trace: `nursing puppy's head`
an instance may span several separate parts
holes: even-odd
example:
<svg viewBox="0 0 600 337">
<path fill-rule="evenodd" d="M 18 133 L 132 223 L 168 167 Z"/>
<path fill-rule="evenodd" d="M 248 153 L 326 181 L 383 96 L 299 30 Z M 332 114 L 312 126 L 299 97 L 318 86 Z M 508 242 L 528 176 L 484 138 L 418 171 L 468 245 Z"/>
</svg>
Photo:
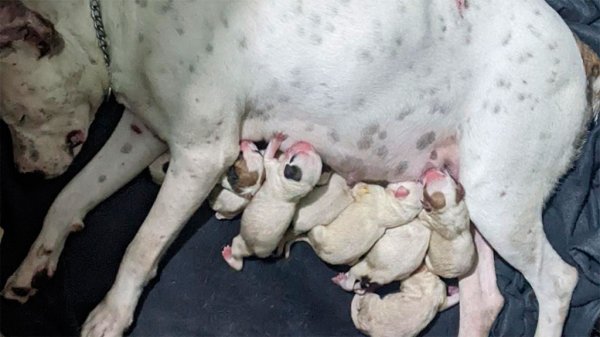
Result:
<svg viewBox="0 0 600 337">
<path fill-rule="evenodd" d="M 423 180 L 424 187 L 423 192 L 423 208 L 428 212 L 441 213 L 462 203 L 464 199 L 465 192 L 461 184 L 454 181 L 454 179 L 447 173 L 437 169 L 431 169 L 424 173 Z"/>
<path fill-rule="evenodd" d="M 288 186 L 291 193 L 297 193 L 297 196 L 302 196 L 309 192 L 319 181 L 322 171 L 322 162 L 320 157 L 316 152 L 312 145 L 306 142 L 301 141 L 294 144 L 283 153 L 279 158 L 280 166 L 280 173 L 284 183 Z"/>
<path fill-rule="evenodd" d="M 221 185 L 226 189 L 244 197 L 252 197 L 259 189 L 264 179 L 264 164 L 262 155 L 254 143 L 243 139 L 240 143 L 240 153 L 238 158 L 232 166 L 228 170 L 221 180 Z"/>
<path fill-rule="evenodd" d="M 2 0 L 0 6 L 0 116 L 8 126 L 11 133 L 15 163 L 21 172 L 41 172 L 47 177 L 57 176 L 66 170 L 86 139 L 93 116 L 102 101 L 103 90 L 108 84 L 107 70 L 104 65 L 101 52 L 96 43 L 94 30 L 87 2 L 67 0 L 62 1 L 32 0 L 28 1 Z"/>
<path fill-rule="evenodd" d="M 394 200 L 401 213 L 401 222 L 407 222 L 415 218 L 422 209 L 421 201 L 423 190 L 422 186 L 419 182 L 406 181 L 408 182 L 391 183 L 386 186 L 386 192 L 394 197 Z"/>
</svg>

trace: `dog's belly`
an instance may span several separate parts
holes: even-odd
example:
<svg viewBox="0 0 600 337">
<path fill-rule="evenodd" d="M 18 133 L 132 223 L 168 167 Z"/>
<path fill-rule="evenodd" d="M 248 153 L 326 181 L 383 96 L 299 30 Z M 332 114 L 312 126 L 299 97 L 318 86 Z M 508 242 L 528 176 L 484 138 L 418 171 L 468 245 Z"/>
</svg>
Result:
<svg viewBox="0 0 600 337">
<path fill-rule="evenodd" d="M 438 147 L 447 147 L 448 142 L 452 144 L 457 133 L 457 118 L 441 115 L 435 116 L 430 113 L 431 107 L 424 105 L 416 108 L 402 107 L 396 115 L 383 111 L 373 111 L 363 114 L 329 115 L 325 114 L 317 117 L 312 114 L 301 114 L 292 118 L 274 117 L 267 120 L 248 119 L 243 122 L 242 138 L 255 140 L 268 139 L 274 132 L 281 131 L 287 134 L 288 138 L 281 147 L 285 149 L 295 141 L 304 140 L 313 144 L 327 165 L 351 182 L 366 181 L 396 181 L 417 179 L 426 168 L 433 166 L 452 165 L 457 162 L 457 151 L 433 151 Z"/>
</svg>

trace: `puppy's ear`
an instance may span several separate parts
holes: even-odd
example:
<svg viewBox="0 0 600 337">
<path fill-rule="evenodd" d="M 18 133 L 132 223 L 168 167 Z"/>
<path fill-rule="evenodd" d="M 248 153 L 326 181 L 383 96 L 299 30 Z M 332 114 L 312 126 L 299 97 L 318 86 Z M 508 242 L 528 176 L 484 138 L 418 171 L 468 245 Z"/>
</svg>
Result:
<svg viewBox="0 0 600 337">
<path fill-rule="evenodd" d="M 459 203 L 464 199 L 465 193 L 464 187 L 461 184 L 457 182 L 457 185 L 455 195 L 455 199 L 457 205 Z"/>
<path fill-rule="evenodd" d="M 436 192 L 431 195 L 431 197 L 425 189 L 423 192 L 424 201 L 423 204 L 425 209 L 433 209 L 438 210 L 443 208 L 446 206 L 446 202 L 444 194 L 440 192 Z"/>
<path fill-rule="evenodd" d="M 10 46 L 12 42 L 22 40 L 27 42 L 38 50 L 40 58 L 47 55 L 54 55 L 60 52 L 65 43 L 54 28 L 53 24 L 48 20 L 37 13 L 27 8 L 19 0 L 4 0 L 0 2 L 0 48 L 6 47 Z"/>
</svg>

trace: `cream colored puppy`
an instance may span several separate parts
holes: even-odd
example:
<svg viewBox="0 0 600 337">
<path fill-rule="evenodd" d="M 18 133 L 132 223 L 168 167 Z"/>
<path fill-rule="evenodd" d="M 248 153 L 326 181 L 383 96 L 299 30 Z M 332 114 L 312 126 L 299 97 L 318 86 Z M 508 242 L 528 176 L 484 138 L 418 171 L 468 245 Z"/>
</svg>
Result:
<svg viewBox="0 0 600 337">
<path fill-rule="evenodd" d="M 369 185 L 361 182 L 353 187 L 352 193 L 355 200 L 330 224 L 326 226 L 319 225 L 309 231 L 307 237 L 302 239 L 310 244 L 321 259 L 330 264 L 355 264 L 361 256 L 367 252 L 384 233 L 387 228 L 391 228 L 406 224 L 416 216 L 421 209 L 422 186 L 417 182 L 390 183 L 386 188 L 376 185 Z"/>
<path fill-rule="evenodd" d="M 292 224 L 286 233 L 279 246 L 276 254 L 279 256 L 285 251 L 285 258 L 289 256 L 289 247 L 298 236 L 306 232 L 319 225 L 327 225 L 334 221 L 337 216 L 347 207 L 352 203 L 353 199 L 351 190 L 344 178 L 334 173 L 328 177 L 328 181 L 323 185 L 319 185 L 306 196 L 300 200 L 296 212 L 293 217 Z M 327 173 L 321 175 L 322 180 Z"/>
<path fill-rule="evenodd" d="M 419 217 L 428 228 L 432 231 L 428 250 L 425 260 L 427 266 L 434 274 L 446 278 L 452 278 L 462 276 L 469 272 L 476 262 L 477 257 L 473 239 L 470 229 L 470 217 L 464 200 L 464 191 L 461 185 L 456 183 L 450 175 L 437 169 L 429 169 L 422 178 L 424 183 L 423 200 L 424 210 L 420 213 Z"/>
<path fill-rule="evenodd" d="M 231 219 L 241 213 L 262 185 L 264 178 L 264 163 L 262 155 L 254 143 L 243 139 L 240 144 L 241 151 L 239 157 L 223 176 L 219 185 L 214 188 L 208 199 L 210 206 L 216 213 L 215 215 L 217 219 Z"/>
<path fill-rule="evenodd" d="M 384 234 L 375 244 L 364 258 L 346 273 L 341 273 L 331 280 L 347 291 L 354 291 L 358 293 L 362 293 L 380 285 L 388 284 L 393 281 L 405 279 L 422 265 L 430 241 L 430 230 L 423 225 L 421 220 L 415 219 L 405 225 L 387 229 Z"/>
<path fill-rule="evenodd" d="M 357 329 L 366 334 L 375 337 L 402 337 L 415 336 L 426 327 L 439 311 L 444 310 L 458 302 L 458 293 L 455 291 L 448 297 L 446 286 L 439 277 L 423 267 L 401 283 L 400 292 L 387 295 L 383 298 L 376 294 L 370 293 L 363 295 L 355 295 L 351 305 L 351 313 L 352 319 Z"/>
<path fill-rule="evenodd" d="M 280 132 L 269 143 L 265 152 L 264 159 L 266 174 L 266 181 L 248 205 L 242 216 L 240 234 L 233 239 L 232 246 L 226 246 L 223 250 L 222 254 L 226 262 L 234 269 L 241 270 L 244 257 L 255 255 L 259 257 L 268 257 L 277 246 L 290 223 L 295 212 L 297 203 L 314 188 L 321 175 L 322 165 L 320 157 L 311 145 L 305 142 L 298 142 L 293 145 L 276 160 L 275 154 L 285 137 Z"/>
</svg>

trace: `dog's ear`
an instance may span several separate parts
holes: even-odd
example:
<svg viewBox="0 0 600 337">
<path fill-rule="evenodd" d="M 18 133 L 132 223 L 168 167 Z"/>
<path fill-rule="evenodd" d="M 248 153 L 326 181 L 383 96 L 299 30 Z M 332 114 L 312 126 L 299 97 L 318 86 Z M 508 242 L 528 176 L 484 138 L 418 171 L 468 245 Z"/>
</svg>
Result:
<svg viewBox="0 0 600 337">
<path fill-rule="evenodd" d="M 436 192 L 432 195 L 430 196 L 426 190 L 426 188 L 423 192 L 424 202 L 423 200 L 423 205 L 425 210 L 428 211 L 432 209 L 438 210 L 443 208 L 446 206 L 446 202 L 444 194 L 440 192 Z"/>
<path fill-rule="evenodd" d="M 464 187 L 461 184 L 457 182 L 457 185 L 455 195 L 455 199 L 457 205 L 459 203 L 464 199 L 465 193 Z"/>
<path fill-rule="evenodd" d="M 40 58 L 47 55 L 51 56 L 60 52 L 64 46 L 64 42 L 54 28 L 53 24 L 48 20 L 37 13 L 27 8 L 19 0 L 0 0 L 0 48 L 10 47 L 13 42 L 22 40 L 30 44 L 38 50 Z"/>
</svg>

